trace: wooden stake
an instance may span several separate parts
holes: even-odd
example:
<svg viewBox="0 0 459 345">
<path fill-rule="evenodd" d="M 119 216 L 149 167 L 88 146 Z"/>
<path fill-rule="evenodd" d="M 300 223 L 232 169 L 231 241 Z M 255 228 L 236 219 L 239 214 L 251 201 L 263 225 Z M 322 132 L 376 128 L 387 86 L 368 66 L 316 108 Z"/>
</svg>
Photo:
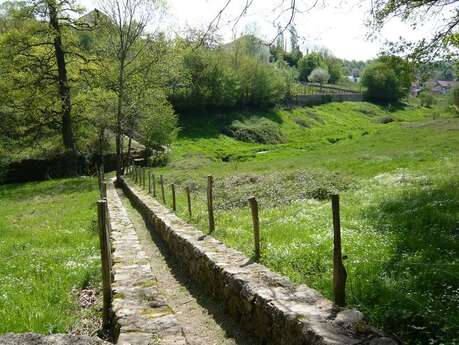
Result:
<svg viewBox="0 0 459 345">
<path fill-rule="evenodd" d="M 107 187 L 106 182 L 102 182 L 101 185 L 100 193 L 101 199 L 106 199 L 107 197 Z"/>
<path fill-rule="evenodd" d="M 153 197 L 157 198 L 156 197 L 156 185 L 155 176 L 153 173 L 152 177 L 153 191 Z"/>
<path fill-rule="evenodd" d="M 187 202 L 188 208 L 189 217 L 191 220 L 192 216 L 192 210 L 191 201 L 190 188 L 187 186 L 185 189 L 187 198 Z"/>
<path fill-rule="evenodd" d="M 145 169 L 143 166 L 142 171 L 142 189 L 145 189 L 146 185 L 146 178 Z"/>
<path fill-rule="evenodd" d="M 339 195 L 332 195 L 333 228 L 334 230 L 334 240 L 333 263 L 334 264 L 333 271 L 333 288 L 335 300 L 335 304 L 339 306 L 345 306 L 345 288 L 347 276 L 347 273 L 342 261 L 341 237 L 340 218 L 340 208 Z"/>
<path fill-rule="evenodd" d="M 148 173 L 148 189 L 150 195 L 152 191 L 151 180 L 151 173 Z"/>
<path fill-rule="evenodd" d="M 97 202 L 98 206 L 98 221 L 99 235 L 101 254 L 101 264 L 103 284 L 103 327 L 108 330 L 110 323 L 110 311 L 112 300 L 111 277 L 111 264 L 109 245 L 109 240 L 107 222 L 107 215 L 106 200 L 100 200 Z"/>
<path fill-rule="evenodd" d="M 176 211 L 176 202 L 175 185 L 173 184 L 171 184 L 172 201 L 172 205 L 173 211 Z"/>
<path fill-rule="evenodd" d="M 209 219 L 209 233 L 212 233 L 215 229 L 214 211 L 213 208 L 213 177 L 212 175 L 208 175 L 207 194 L 208 213 Z"/>
<path fill-rule="evenodd" d="M 255 255 L 254 256 L 255 261 L 259 260 L 261 255 L 260 244 L 260 229 L 259 220 L 258 205 L 257 201 L 255 197 L 251 197 L 248 199 L 251 210 L 253 224 L 254 242 L 254 251 Z"/>
<path fill-rule="evenodd" d="M 164 204 L 166 203 L 165 194 L 164 188 L 164 184 L 163 175 L 160 175 L 160 183 L 162 198 Z"/>
</svg>

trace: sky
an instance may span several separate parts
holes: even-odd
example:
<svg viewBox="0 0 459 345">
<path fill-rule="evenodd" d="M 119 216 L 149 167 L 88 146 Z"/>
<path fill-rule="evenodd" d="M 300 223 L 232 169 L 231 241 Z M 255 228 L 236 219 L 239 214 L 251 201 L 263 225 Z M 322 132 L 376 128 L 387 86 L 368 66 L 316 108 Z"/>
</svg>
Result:
<svg viewBox="0 0 459 345">
<path fill-rule="evenodd" d="M 297 14 L 294 21 L 297 32 L 301 38 L 300 45 L 302 50 L 320 47 L 326 48 L 339 58 L 362 60 L 374 59 L 384 46 L 386 41 L 398 41 L 400 37 L 410 40 L 418 40 L 424 37 L 428 37 L 435 31 L 435 22 L 428 22 L 414 30 L 408 25 L 397 19 L 393 19 L 387 23 L 376 39 L 367 39 L 369 31 L 365 24 L 371 0 L 319 0 L 319 5 L 312 10 Z M 250 32 L 267 41 L 271 41 L 276 35 L 277 30 L 273 22 L 282 10 L 279 4 L 284 3 L 284 9 L 290 0 L 231 0 L 229 5 L 225 10 L 220 21 L 218 33 L 225 42 L 231 41 L 234 37 L 246 32 Z M 187 27 L 191 27 L 205 30 L 220 10 L 224 7 L 228 0 L 167 0 L 167 13 L 162 20 L 161 27 L 165 30 L 179 34 L 183 34 Z M 252 1 L 252 4 L 245 16 L 234 26 L 234 19 L 238 16 L 246 1 Z M 98 7 L 97 1 L 79 0 L 89 10 Z M 300 10 L 304 10 L 316 0 L 296 0 L 300 5 Z M 280 21 L 287 22 L 289 12 L 280 17 Z"/>
</svg>

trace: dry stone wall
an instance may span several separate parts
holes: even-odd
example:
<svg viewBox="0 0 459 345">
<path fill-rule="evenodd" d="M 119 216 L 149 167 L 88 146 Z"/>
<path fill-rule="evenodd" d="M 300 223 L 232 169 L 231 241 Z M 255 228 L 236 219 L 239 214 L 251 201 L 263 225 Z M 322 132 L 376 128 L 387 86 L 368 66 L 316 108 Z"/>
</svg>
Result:
<svg viewBox="0 0 459 345">
<path fill-rule="evenodd" d="M 173 213 L 161 205 L 144 191 L 121 178 L 119 182 L 125 193 L 143 216 L 151 230 L 159 233 L 173 255 L 175 255 L 187 270 L 192 278 L 200 283 L 212 294 L 221 299 L 222 303 L 230 313 L 240 320 L 242 325 L 254 333 L 267 344 L 285 345 L 328 344 L 350 344 L 393 345 L 398 343 L 366 324 L 361 313 L 355 310 L 338 308 L 316 291 L 304 285 L 295 285 L 287 278 L 272 272 L 264 266 L 253 262 L 241 253 L 226 246 L 217 240 L 204 234 L 180 219 Z"/>
<path fill-rule="evenodd" d="M 112 310 L 115 327 L 114 333 L 117 344 L 126 345 L 185 345 L 186 343 L 183 333 L 182 328 L 177 321 L 172 309 L 165 303 L 157 287 L 157 281 L 152 271 L 148 260 L 140 244 L 134 227 L 113 185 L 110 183 L 107 193 L 107 200 L 111 233 L 112 258 L 113 264 L 112 270 L 113 274 L 112 290 L 113 294 Z"/>
</svg>

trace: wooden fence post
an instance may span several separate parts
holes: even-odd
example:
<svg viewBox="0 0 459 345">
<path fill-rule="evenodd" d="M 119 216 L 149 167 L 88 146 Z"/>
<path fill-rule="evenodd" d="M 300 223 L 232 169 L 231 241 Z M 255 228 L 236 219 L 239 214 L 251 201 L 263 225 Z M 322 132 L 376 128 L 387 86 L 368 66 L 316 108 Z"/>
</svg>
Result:
<svg viewBox="0 0 459 345">
<path fill-rule="evenodd" d="M 106 182 L 103 181 L 101 184 L 100 193 L 101 199 L 106 199 L 107 197 L 107 186 Z"/>
<path fill-rule="evenodd" d="M 152 178 L 153 190 L 153 197 L 157 198 L 156 197 L 156 181 L 155 176 L 156 175 L 152 174 Z"/>
<path fill-rule="evenodd" d="M 103 285 L 103 327 L 108 330 L 110 323 L 110 312 L 112 300 L 111 277 L 111 265 L 109 239 L 107 221 L 108 218 L 107 213 L 107 202 L 104 200 L 100 200 L 97 202 L 98 206 L 98 221 L 99 235 L 101 254 L 101 262 Z"/>
<path fill-rule="evenodd" d="M 215 229 L 214 211 L 213 208 L 213 177 L 212 175 L 208 175 L 207 194 L 207 204 L 208 208 L 209 224 L 209 233 L 212 233 Z"/>
<path fill-rule="evenodd" d="M 152 191 L 151 180 L 151 174 L 149 171 L 148 176 L 148 191 L 150 195 Z"/>
<path fill-rule="evenodd" d="M 101 185 L 102 181 L 101 182 L 100 166 L 98 166 L 97 169 L 97 179 L 99 191 L 101 189 Z"/>
<path fill-rule="evenodd" d="M 172 203 L 173 212 L 174 211 L 176 211 L 176 202 L 175 185 L 173 184 L 171 184 Z"/>
<path fill-rule="evenodd" d="M 162 198 L 164 204 L 166 203 L 165 194 L 164 188 L 164 184 L 163 175 L 160 175 L 160 183 Z"/>
<path fill-rule="evenodd" d="M 100 169 L 101 177 L 101 182 L 104 182 L 105 178 L 104 164 L 102 161 Z"/>
<path fill-rule="evenodd" d="M 261 255 L 260 244 L 260 228 L 259 221 L 258 204 L 256 198 L 253 196 L 248 199 L 251 210 L 253 224 L 254 242 L 254 251 L 255 255 L 254 256 L 255 261 L 259 260 Z"/>
<path fill-rule="evenodd" d="M 340 208 L 339 195 L 332 195 L 332 205 L 333 219 L 334 239 L 333 264 L 333 288 L 335 300 L 335 304 L 339 306 L 345 306 L 345 288 L 347 276 L 347 273 L 342 261 L 341 237 L 340 216 Z"/>
<path fill-rule="evenodd" d="M 145 169 L 146 168 L 142 167 L 142 189 L 145 189 L 146 185 L 146 182 Z"/>
<path fill-rule="evenodd" d="M 192 210 L 191 201 L 190 188 L 187 186 L 185 189 L 187 198 L 187 202 L 188 208 L 189 217 L 191 220 L 192 216 Z"/>
<path fill-rule="evenodd" d="M 138 181 L 138 168 L 135 164 L 134 169 L 134 182 L 137 183 Z"/>
</svg>

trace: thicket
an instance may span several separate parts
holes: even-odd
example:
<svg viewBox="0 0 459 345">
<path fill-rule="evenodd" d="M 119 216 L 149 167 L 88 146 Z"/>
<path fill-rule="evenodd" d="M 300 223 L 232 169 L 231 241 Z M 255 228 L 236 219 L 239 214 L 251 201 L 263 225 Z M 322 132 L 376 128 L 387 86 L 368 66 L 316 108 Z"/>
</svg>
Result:
<svg viewBox="0 0 459 345">
<path fill-rule="evenodd" d="M 184 47 L 181 52 L 181 62 L 179 66 L 181 78 L 180 83 L 169 91 L 169 97 L 176 110 L 183 111 L 214 108 L 219 109 L 229 109 L 249 107 L 262 108 L 270 107 L 281 102 L 286 94 L 288 80 L 284 73 L 273 64 L 269 64 L 257 50 L 262 48 L 256 46 L 257 42 L 249 42 L 244 45 L 237 43 L 238 46 L 221 46 L 217 48 L 203 47 L 196 48 L 192 42 L 183 41 L 177 43 Z"/>
</svg>

